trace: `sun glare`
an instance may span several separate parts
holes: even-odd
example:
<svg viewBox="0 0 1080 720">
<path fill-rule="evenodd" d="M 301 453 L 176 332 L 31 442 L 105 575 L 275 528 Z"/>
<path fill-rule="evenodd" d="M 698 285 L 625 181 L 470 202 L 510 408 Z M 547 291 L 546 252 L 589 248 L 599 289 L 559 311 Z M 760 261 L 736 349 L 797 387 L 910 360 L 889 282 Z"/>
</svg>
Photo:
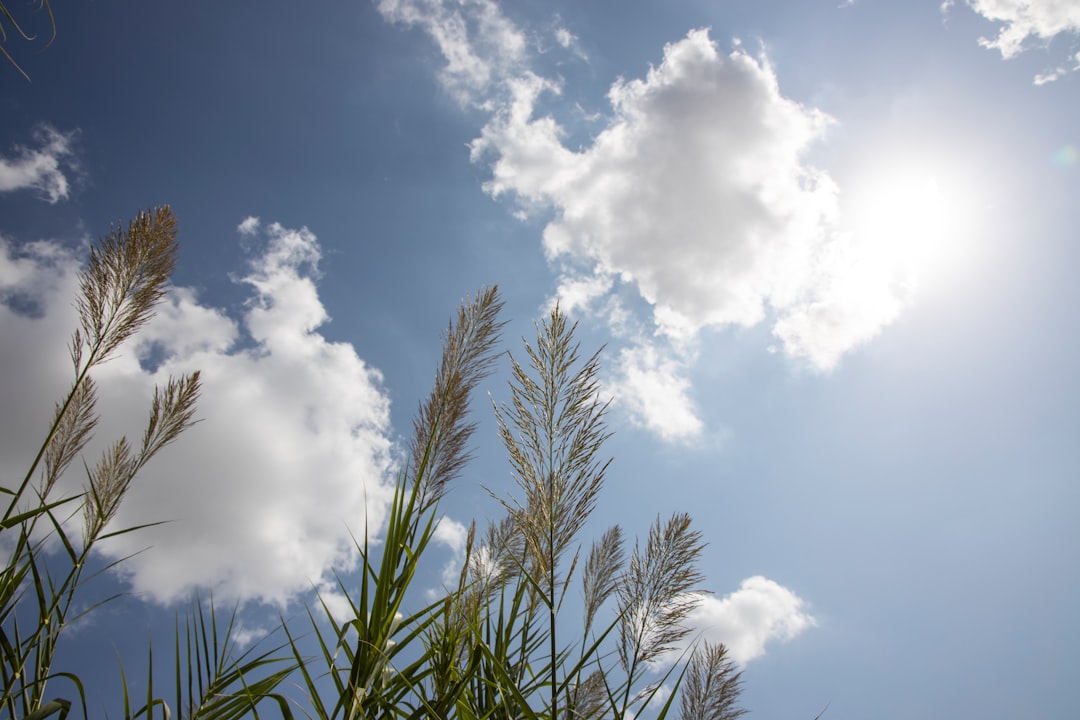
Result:
<svg viewBox="0 0 1080 720">
<path fill-rule="evenodd" d="M 892 168 L 868 180 L 851 193 L 846 208 L 849 229 L 863 248 L 875 257 L 876 263 L 891 268 L 897 277 L 916 285 L 937 280 L 954 269 L 963 252 L 966 237 L 970 231 L 969 208 L 958 182 L 930 169 L 916 168 Z"/>
</svg>

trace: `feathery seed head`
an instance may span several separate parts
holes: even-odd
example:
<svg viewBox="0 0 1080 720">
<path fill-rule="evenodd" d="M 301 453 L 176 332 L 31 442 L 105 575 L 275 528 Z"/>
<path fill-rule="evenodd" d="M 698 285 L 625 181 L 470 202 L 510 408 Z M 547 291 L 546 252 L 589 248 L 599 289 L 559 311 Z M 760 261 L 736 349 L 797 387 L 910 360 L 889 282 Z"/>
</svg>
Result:
<svg viewBox="0 0 1080 720">
<path fill-rule="evenodd" d="M 681 720 L 735 720 L 747 712 L 737 704 L 741 689 L 741 673 L 727 654 L 727 649 L 724 645 L 705 642 L 695 653 L 689 665 L 681 691 Z"/>
<path fill-rule="evenodd" d="M 504 323 L 496 320 L 503 305 L 496 286 L 482 290 L 472 301 L 463 303 L 455 321 L 450 322 L 445 340 L 442 359 L 431 394 L 420 407 L 414 423 L 414 437 L 410 451 L 414 481 L 420 484 L 421 509 L 429 507 L 441 498 L 447 483 L 457 475 L 471 456 L 465 448 L 476 425 L 466 422 L 469 396 L 478 383 L 490 374 L 496 356 L 494 350 Z"/>
<path fill-rule="evenodd" d="M 87 361 L 95 365 L 108 358 L 120 344 L 132 335 L 149 320 L 156 305 L 165 294 L 167 283 L 175 265 L 177 248 L 177 231 L 175 217 L 167 205 L 140 214 L 130 223 L 126 232 L 116 228 L 96 247 L 92 248 L 87 266 L 80 274 L 80 296 L 76 304 L 82 331 L 76 334 L 72 350 L 73 359 L 82 360 L 82 350 L 74 347 L 86 342 L 92 351 Z"/>
<path fill-rule="evenodd" d="M 651 529 L 644 551 L 636 545 L 630 560 L 628 571 L 622 577 L 617 589 L 621 614 L 619 653 L 624 668 L 628 670 L 657 659 L 687 635 L 690 630 L 681 623 L 697 603 L 702 591 L 695 587 L 704 579 L 697 566 L 697 560 L 703 548 L 700 532 L 692 530 L 690 515 L 676 512 L 665 524 L 658 519 Z"/>
<path fill-rule="evenodd" d="M 508 452 L 515 480 L 525 495 L 521 501 L 503 502 L 521 534 L 539 576 L 553 578 L 560 560 L 594 509 L 610 461 L 598 458 L 599 448 L 610 435 L 603 422 L 608 404 L 599 400 L 599 352 L 581 363 L 578 346 L 573 337 L 576 325 L 569 325 L 557 305 L 537 330 L 536 344 L 524 343 L 529 362 L 528 369 L 512 357 L 511 403 L 495 410 L 501 435 Z"/>
</svg>

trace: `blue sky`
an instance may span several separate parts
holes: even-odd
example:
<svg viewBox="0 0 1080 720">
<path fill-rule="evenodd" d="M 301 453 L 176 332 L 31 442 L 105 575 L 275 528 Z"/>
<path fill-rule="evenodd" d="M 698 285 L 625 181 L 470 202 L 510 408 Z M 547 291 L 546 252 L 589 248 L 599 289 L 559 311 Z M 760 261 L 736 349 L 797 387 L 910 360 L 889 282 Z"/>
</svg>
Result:
<svg viewBox="0 0 1080 720">
<path fill-rule="evenodd" d="M 509 350 L 556 299 L 578 321 L 584 348 L 604 347 L 604 392 L 612 397 L 610 454 L 616 458 L 594 523 L 644 531 L 658 513 L 690 510 L 709 544 L 703 565 L 713 595 L 694 617 L 701 634 L 727 642 L 746 667 L 744 701 L 757 717 L 812 717 L 828 704 L 827 718 L 1072 717 L 1080 600 L 1077 431 L 1080 186 L 1080 9 L 1053 0 L 939 2 L 526 2 L 385 0 L 300 7 L 295 4 L 86 3 L 57 6 L 57 41 L 5 45 L 32 79 L 0 66 L 0 334 L 3 473 L 16 475 L 64 385 L 74 271 L 89 242 L 144 208 L 168 202 L 180 218 L 182 247 L 172 293 L 138 346 L 102 369 L 105 432 L 136 432 L 147 391 L 170 372 L 204 371 L 203 420 L 147 472 L 120 520 L 174 520 L 108 550 L 117 557 L 150 545 L 111 582 L 136 594 L 74 636 L 73 662 L 90 663 L 136 616 L 156 625 L 196 589 L 243 605 L 256 629 L 267 607 L 294 609 L 352 559 L 348 530 L 380 517 L 413 410 L 430 386 L 446 321 L 464 296 L 497 282 L 505 299 Z M 443 555 L 452 565 L 463 523 L 497 513 L 483 486 L 509 493 L 510 473 L 482 397 L 476 460 L 447 498 Z M 484 390 L 505 401 L 505 368 Z"/>
</svg>

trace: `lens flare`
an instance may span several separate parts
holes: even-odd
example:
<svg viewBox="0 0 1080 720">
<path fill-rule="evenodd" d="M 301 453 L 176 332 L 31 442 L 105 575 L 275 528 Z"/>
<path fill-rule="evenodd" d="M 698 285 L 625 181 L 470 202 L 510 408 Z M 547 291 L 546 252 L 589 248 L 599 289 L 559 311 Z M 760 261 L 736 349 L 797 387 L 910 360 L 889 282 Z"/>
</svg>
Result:
<svg viewBox="0 0 1080 720">
<path fill-rule="evenodd" d="M 1053 156 L 1053 164 L 1062 167 L 1073 167 L 1077 165 L 1080 155 L 1075 145 L 1068 144 L 1063 146 L 1056 151 Z"/>
</svg>

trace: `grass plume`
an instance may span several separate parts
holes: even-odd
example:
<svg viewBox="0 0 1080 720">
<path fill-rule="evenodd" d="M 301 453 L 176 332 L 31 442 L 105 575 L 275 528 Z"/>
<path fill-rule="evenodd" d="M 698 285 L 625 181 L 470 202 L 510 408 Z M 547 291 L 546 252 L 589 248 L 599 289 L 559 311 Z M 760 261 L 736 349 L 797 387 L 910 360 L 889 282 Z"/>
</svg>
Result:
<svg viewBox="0 0 1080 720">
<path fill-rule="evenodd" d="M 80 275 L 80 294 L 76 305 L 81 323 L 81 336 L 76 335 L 76 353 L 84 341 L 90 351 L 88 365 L 95 365 L 109 358 L 119 345 L 129 338 L 151 318 L 155 307 L 165 294 L 168 280 L 175 266 L 177 249 L 177 234 L 176 219 L 170 208 L 166 206 L 138 214 L 129 224 L 125 232 L 116 226 L 97 246 L 92 248 L 87 266 Z"/>
<path fill-rule="evenodd" d="M 737 704 L 741 693 L 742 674 L 727 654 L 727 648 L 722 644 L 713 644 L 706 642 L 696 652 L 688 667 L 681 695 L 681 720 L 736 720 L 747 712 Z"/>
<path fill-rule="evenodd" d="M 697 567 L 697 560 L 703 548 L 700 532 L 691 529 L 691 517 L 684 513 L 676 513 L 666 522 L 656 521 L 651 529 L 644 549 L 637 545 L 631 556 L 628 569 L 618 587 L 618 599 L 622 618 L 619 649 L 620 662 L 632 678 L 642 666 L 659 658 L 690 632 L 682 622 L 697 603 L 698 584 L 704 579 Z"/>
<path fill-rule="evenodd" d="M 558 565 L 594 508 L 611 460 L 598 458 L 598 450 L 610 434 L 602 422 L 608 405 L 598 400 L 599 352 L 580 363 L 578 344 L 573 339 L 574 330 L 557 306 L 539 327 L 535 345 L 524 343 L 529 362 L 528 369 L 512 357 L 511 404 L 496 410 L 501 435 L 509 457 L 514 477 L 524 497 L 504 503 L 522 534 L 538 575 L 545 581 L 545 590 L 552 603 L 558 590 Z"/>
<path fill-rule="evenodd" d="M 584 636 L 589 637 L 600 608 L 617 588 L 624 560 L 622 529 L 617 525 L 608 529 L 592 546 L 582 574 L 584 605 Z"/>
<path fill-rule="evenodd" d="M 115 228 L 93 248 L 79 278 L 79 293 L 75 303 L 80 321 L 68 347 L 74 377 L 69 392 L 55 407 L 52 422 L 20 485 L 0 487 L 9 500 L 0 527 L 12 549 L 0 576 L 0 707 L 11 717 L 66 711 L 71 702 L 65 699 L 46 700 L 46 683 L 53 677 L 67 677 L 81 697 L 84 689 L 76 676 L 51 670 L 56 649 L 76 595 L 83 582 L 83 572 L 95 544 L 106 537 L 131 532 L 138 528 L 107 529 L 139 472 L 162 449 L 192 425 L 201 383 L 198 372 L 169 380 L 164 388 L 156 388 L 142 442 L 134 446 L 124 437 L 112 443 L 93 466 L 83 463 L 88 477 L 82 495 L 53 498 L 59 480 L 83 452 L 98 426 L 97 389 L 91 374 L 149 321 L 165 293 L 177 257 L 177 220 L 167 206 L 141 213 L 123 230 Z M 81 544 L 69 537 L 68 518 L 80 513 L 83 521 Z M 46 542 L 54 541 L 59 551 L 47 552 Z M 32 479 L 40 474 L 38 485 L 32 486 Z M 36 624 L 26 615 L 36 612 Z M 90 602 L 87 612 L 100 605 Z"/>
<path fill-rule="evenodd" d="M 476 426 L 466 421 L 470 395 L 480 381 L 489 375 L 495 358 L 494 352 L 503 323 L 496 320 L 503 304 L 499 299 L 497 287 L 482 289 L 473 300 L 462 303 L 455 321 L 451 321 L 444 339 L 442 358 L 430 396 L 422 403 L 414 420 L 414 437 L 410 447 L 411 467 L 420 486 L 421 508 L 427 508 L 440 499 L 448 482 L 454 479 L 469 459 L 468 442 Z"/>
<path fill-rule="evenodd" d="M 419 407 L 409 451 L 410 463 L 401 474 L 392 500 L 380 559 L 373 556 L 367 536 L 356 546 L 361 560 L 360 589 L 352 595 L 340 584 L 353 616 L 342 623 L 325 608 L 323 620 L 330 622 L 332 633 L 326 634 L 313 614 L 310 618 L 332 686 L 327 698 L 326 686 L 306 669 L 312 659 L 304 657 L 292 633 L 285 628 L 316 718 L 400 717 L 447 717 L 479 657 L 472 647 L 471 627 L 456 614 L 456 604 L 441 599 L 407 615 L 403 604 L 423 553 L 433 537 L 438 522 L 437 505 L 447 486 L 469 459 L 467 444 L 475 426 L 467 421 L 470 396 L 479 382 L 490 373 L 502 324 L 497 318 L 502 303 L 494 286 L 465 301 L 447 330 L 441 359 L 431 394 Z M 425 650 L 403 668 L 394 667 L 402 648 L 420 638 L 427 638 Z M 424 692 L 423 682 L 430 680 L 438 690 L 435 694 Z M 338 654 L 344 655 L 345 663 L 337 663 Z"/>
</svg>

